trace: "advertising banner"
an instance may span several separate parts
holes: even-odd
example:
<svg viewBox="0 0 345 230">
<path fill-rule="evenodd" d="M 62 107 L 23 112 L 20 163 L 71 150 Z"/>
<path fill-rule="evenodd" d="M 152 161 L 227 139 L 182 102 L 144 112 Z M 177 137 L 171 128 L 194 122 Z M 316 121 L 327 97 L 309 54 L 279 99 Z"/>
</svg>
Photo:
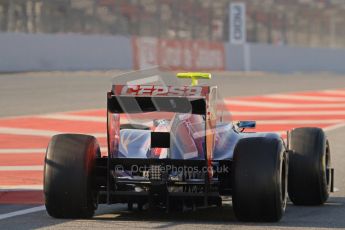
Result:
<svg viewBox="0 0 345 230">
<path fill-rule="evenodd" d="M 144 37 L 133 37 L 133 47 L 134 69 L 141 69 L 155 66 L 159 66 L 175 70 L 225 70 L 225 53 L 224 44 L 219 42 L 215 42 L 192 40 L 159 39 Z"/>
<path fill-rule="evenodd" d="M 246 43 L 246 8 L 244 3 L 239 3 L 241 2 L 235 3 L 235 2 L 230 4 L 230 10 L 229 8 L 230 14 L 229 12 L 230 18 L 229 16 L 230 33 L 229 35 L 231 44 L 242 44 Z"/>
</svg>

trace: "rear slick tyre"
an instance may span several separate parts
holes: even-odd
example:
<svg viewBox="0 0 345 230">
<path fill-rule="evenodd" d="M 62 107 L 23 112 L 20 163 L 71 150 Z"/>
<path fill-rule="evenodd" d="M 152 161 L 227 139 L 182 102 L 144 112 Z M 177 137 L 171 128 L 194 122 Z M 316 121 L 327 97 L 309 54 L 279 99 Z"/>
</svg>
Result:
<svg viewBox="0 0 345 230">
<path fill-rule="evenodd" d="M 331 160 L 329 144 L 325 134 L 321 128 L 296 128 L 290 132 L 290 146 L 291 150 L 289 157 L 289 166 L 288 191 L 290 199 L 295 205 L 322 205 L 327 201 L 330 191 L 330 174 L 326 172 L 330 167 Z"/>
<path fill-rule="evenodd" d="M 275 222 L 280 220 L 285 211 L 287 196 L 287 183 L 288 157 L 282 142 L 279 138 L 254 137 L 250 138 L 241 139 L 236 146 L 234 153 L 233 166 L 233 193 L 232 198 L 234 212 L 237 219 L 241 221 L 260 222 Z"/>
<path fill-rule="evenodd" d="M 46 209 L 49 215 L 55 218 L 91 218 L 94 214 L 94 212 L 97 207 L 97 191 L 95 191 L 93 178 L 94 166 L 96 157 L 100 157 L 100 148 L 96 139 L 92 136 L 76 134 L 61 134 L 53 136 L 48 146 L 45 159 L 44 176 L 44 187 L 45 203 Z"/>
</svg>

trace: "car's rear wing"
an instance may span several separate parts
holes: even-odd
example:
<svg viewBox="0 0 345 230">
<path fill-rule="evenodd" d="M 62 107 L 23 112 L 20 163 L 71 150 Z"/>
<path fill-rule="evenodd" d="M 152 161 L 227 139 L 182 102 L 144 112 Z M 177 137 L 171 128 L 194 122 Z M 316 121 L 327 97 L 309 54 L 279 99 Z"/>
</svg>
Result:
<svg viewBox="0 0 345 230">
<path fill-rule="evenodd" d="M 165 112 L 186 113 L 204 115 L 206 115 L 206 98 L 204 97 L 193 98 L 181 97 L 149 97 L 127 96 L 121 96 L 109 95 L 108 100 L 108 108 L 109 112 L 114 113 L 122 113 L 129 114 L 134 113 L 157 112 Z"/>
<path fill-rule="evenodd" d="M 157 112 L 165 112 L 188 113 L 193 114 L 206 115 L 206 102 L 208 99 L 211 87 L 187 86 L 180 87 L 168 86 L 146 85 L 116 85 L 108 95 L 108 110 L 113 113 L 134 113 Z"/>
<path fill-rule="evenodd" d="M 120 114 L 144 113 L 149 112 L 168 112 L 205 115 L 205 133 L 207 153 L 210 159 L 212 155 L 211 151 L 212 151 L 214 143 L 214 130 L 217 118 L 217 102 L 216 98 L 217 94 L 215 86 L 187 86 L 177 87 L 173 86 L 141 85 L 114 85 L 112 89 L 107 96 L 107 108 L 108 118 L 107 120 L 108 134 L 109 154 L 115 156 L 118 148 L 118 140 L 115 140 L 119 137 L 120 129 Z"/>
<path fill-rule="evenodd" d="M 182 96 L 186 97 L 201 96 L 207 96 L 210 92 L 210 88 L 215 88 L 210 86 L 179 86 L 147 85 L 113 85 L 112 90 L 113 94 L 119 96 L 150 96 L 148 97 L 157 96 L 157 97 L 164 96 Z"/>
</svg>

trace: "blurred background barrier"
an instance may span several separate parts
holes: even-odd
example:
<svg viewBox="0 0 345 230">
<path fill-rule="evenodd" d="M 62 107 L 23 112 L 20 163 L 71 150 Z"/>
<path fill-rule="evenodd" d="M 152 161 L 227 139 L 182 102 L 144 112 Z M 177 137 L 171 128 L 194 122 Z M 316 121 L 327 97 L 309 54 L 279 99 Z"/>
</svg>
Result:
<svg viewBox="0 0 345 230">
<path fill-rule="evenodd" d="M 134 69 L 140 69 L 147 68 L 151 66 L 160 66 L 174 70 L 184 69 L 185 70 L 225 70 L 225 51 L 223 42 L 195 40 L 158 39 L 157 38 L 143 37 L 133 37 L 133 47 Z"/>
<path fill-rule="evenodd" d="M 345 47 L 345 0 L 230 0 L 186 0 L 182 1 L 172 0 L 0 0 L 0 71 L 57 70 L 136 68 L 147 66 L 151 61 L 177 68 L 181 66 L 187 68 L 212 69 L 280 71 L 328 71 L 345 72 L 344 67 L 340 62 L 344 57 Z M 240 45 L 229 44 L 230 19 L 229 12 L 230 3 L 240 2 L 245 4 L 245 27 L 246 41 L 250 44 L 246 50 Z M 246 52 L 246 59 L 248 63 L 244 64 L 243 52 Z"/>
<path fill-rule="evenodd" d="M 13 33 L 0 33 L 0 72 L 31 71 L 69 70 L 94 70 L 123 69 L 133 69 L 131 39 L 121 36 L 95 35 L 61 34 L 51 35 L 53 34 L 35 34 Z"/>
<path fill-rule="evenodd" d="M 341 74 L 345 74 L 345 49 L 316 48 L 281 46 L 277 46 L 266 44 L 249 44 L 249 71 L 258 71 L 282 73 L 307 72 L 331 72 Z M 226 51 L 226 69 L 234 71 L 245 71 L 246 69 L 243 56 L 244 52 L 243 45 L 234 45 L 226 43 L 225 47 Z"/>
</svg>

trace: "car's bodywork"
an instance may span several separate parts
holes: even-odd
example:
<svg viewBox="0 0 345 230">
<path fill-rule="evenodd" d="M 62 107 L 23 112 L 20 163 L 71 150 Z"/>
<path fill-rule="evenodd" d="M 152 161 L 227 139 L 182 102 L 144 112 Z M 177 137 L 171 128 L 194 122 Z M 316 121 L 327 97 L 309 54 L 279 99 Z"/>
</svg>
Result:
<svg viewBox="0 0 345 230">
<path fill-rule="evenodd" d="M 240 125 L 233 124 L 227 111 L 218 97 L 217 87 L 204 85 L 185 86 L 173 85 L 167 85 L 173 76 L 168 79 L 158 70 L 148 70 L 140 72 L 136 72 L 133 76 L 136 80 L 131 81 L 129 76 L 120 76 L 120 80 L 115 78 L 112 89 L 108 94 L 108 123 L 108 158 L 98 159 L 98 165 L 103 165 L 107 171 L 107 187 L 100 184 L 101 192 L 101 201 L 109 203 L 125 202 L 140 203 L 152 202 L 169 206 L 171 199 L 178 198 L 194 205 L 206 205 L 210 203 L 218 203 L 220 195 L 231 195 L 232 186 L 230 178 L 234 149 L 240 139 L 250 137 L 266 137 L 281 140 L 280 136 L 275 133 L 251 133 L 243 132 Z M 140 113 L 142 120 L 150 120 L 154 113 L 161 119 L 152 119 L 152 123 L 146 122 L 150 129 L 120 129 L 121 124 L 128 122 L 141 123 L 142 121 L 134 117 Z M 157 114 L 164 113 L 167 118 L 163 119 Z M 243 124 L 244 127 L 249 127 L 253 123 Z M 125 122 L 120 122 L 126 114 Z M 107 189 L 102 191 L 102 187 Z"/>
<path fill-rule="evenodd" d="M 232 205 L 237 219 L 244 221 L 279 221 L 285 210 L 288 195 L 293 203 L 299 205 L 320 205 L 325 203 L 334 187 L 333 172 L 330 162 L 330 144 L 323 130 L 316 127 L 300 127 L 287 132 L 286 140 L 276 133 L 271 132 L 263 133 L 243 131 L 256 126 L 254 121 L 233 122 L 227 104 L 220 99 L 217 87 L 204 84 L 198 85 L 198 79 L 209 79 L 211 74 L 203 73 L 178 73 L 178 78 L 192 78 L 192 85 L 180 84 L 170 72 L 149 69 L 120 75 L 114 79 L 111 90 L 107 94 L 107 137 L 108 153 L 101 156 L 99 143 L 94 136 L 79 134 L 60 134 L 53 137 L 47 149 L 44 173 L 44 188 L 46 209 L 51 216 L 59 218 L 92 217 L 98 203 L 114 204 L 119 203 L 127 203 L 130 210 L 135 203 L 140 210 L 145 206 L 152 208 L 160 207 L 170 211 L 187 207 L 194 208 L 199 206 L 222 205 L 222 196 L 232 196 Z"/>
</svg>

